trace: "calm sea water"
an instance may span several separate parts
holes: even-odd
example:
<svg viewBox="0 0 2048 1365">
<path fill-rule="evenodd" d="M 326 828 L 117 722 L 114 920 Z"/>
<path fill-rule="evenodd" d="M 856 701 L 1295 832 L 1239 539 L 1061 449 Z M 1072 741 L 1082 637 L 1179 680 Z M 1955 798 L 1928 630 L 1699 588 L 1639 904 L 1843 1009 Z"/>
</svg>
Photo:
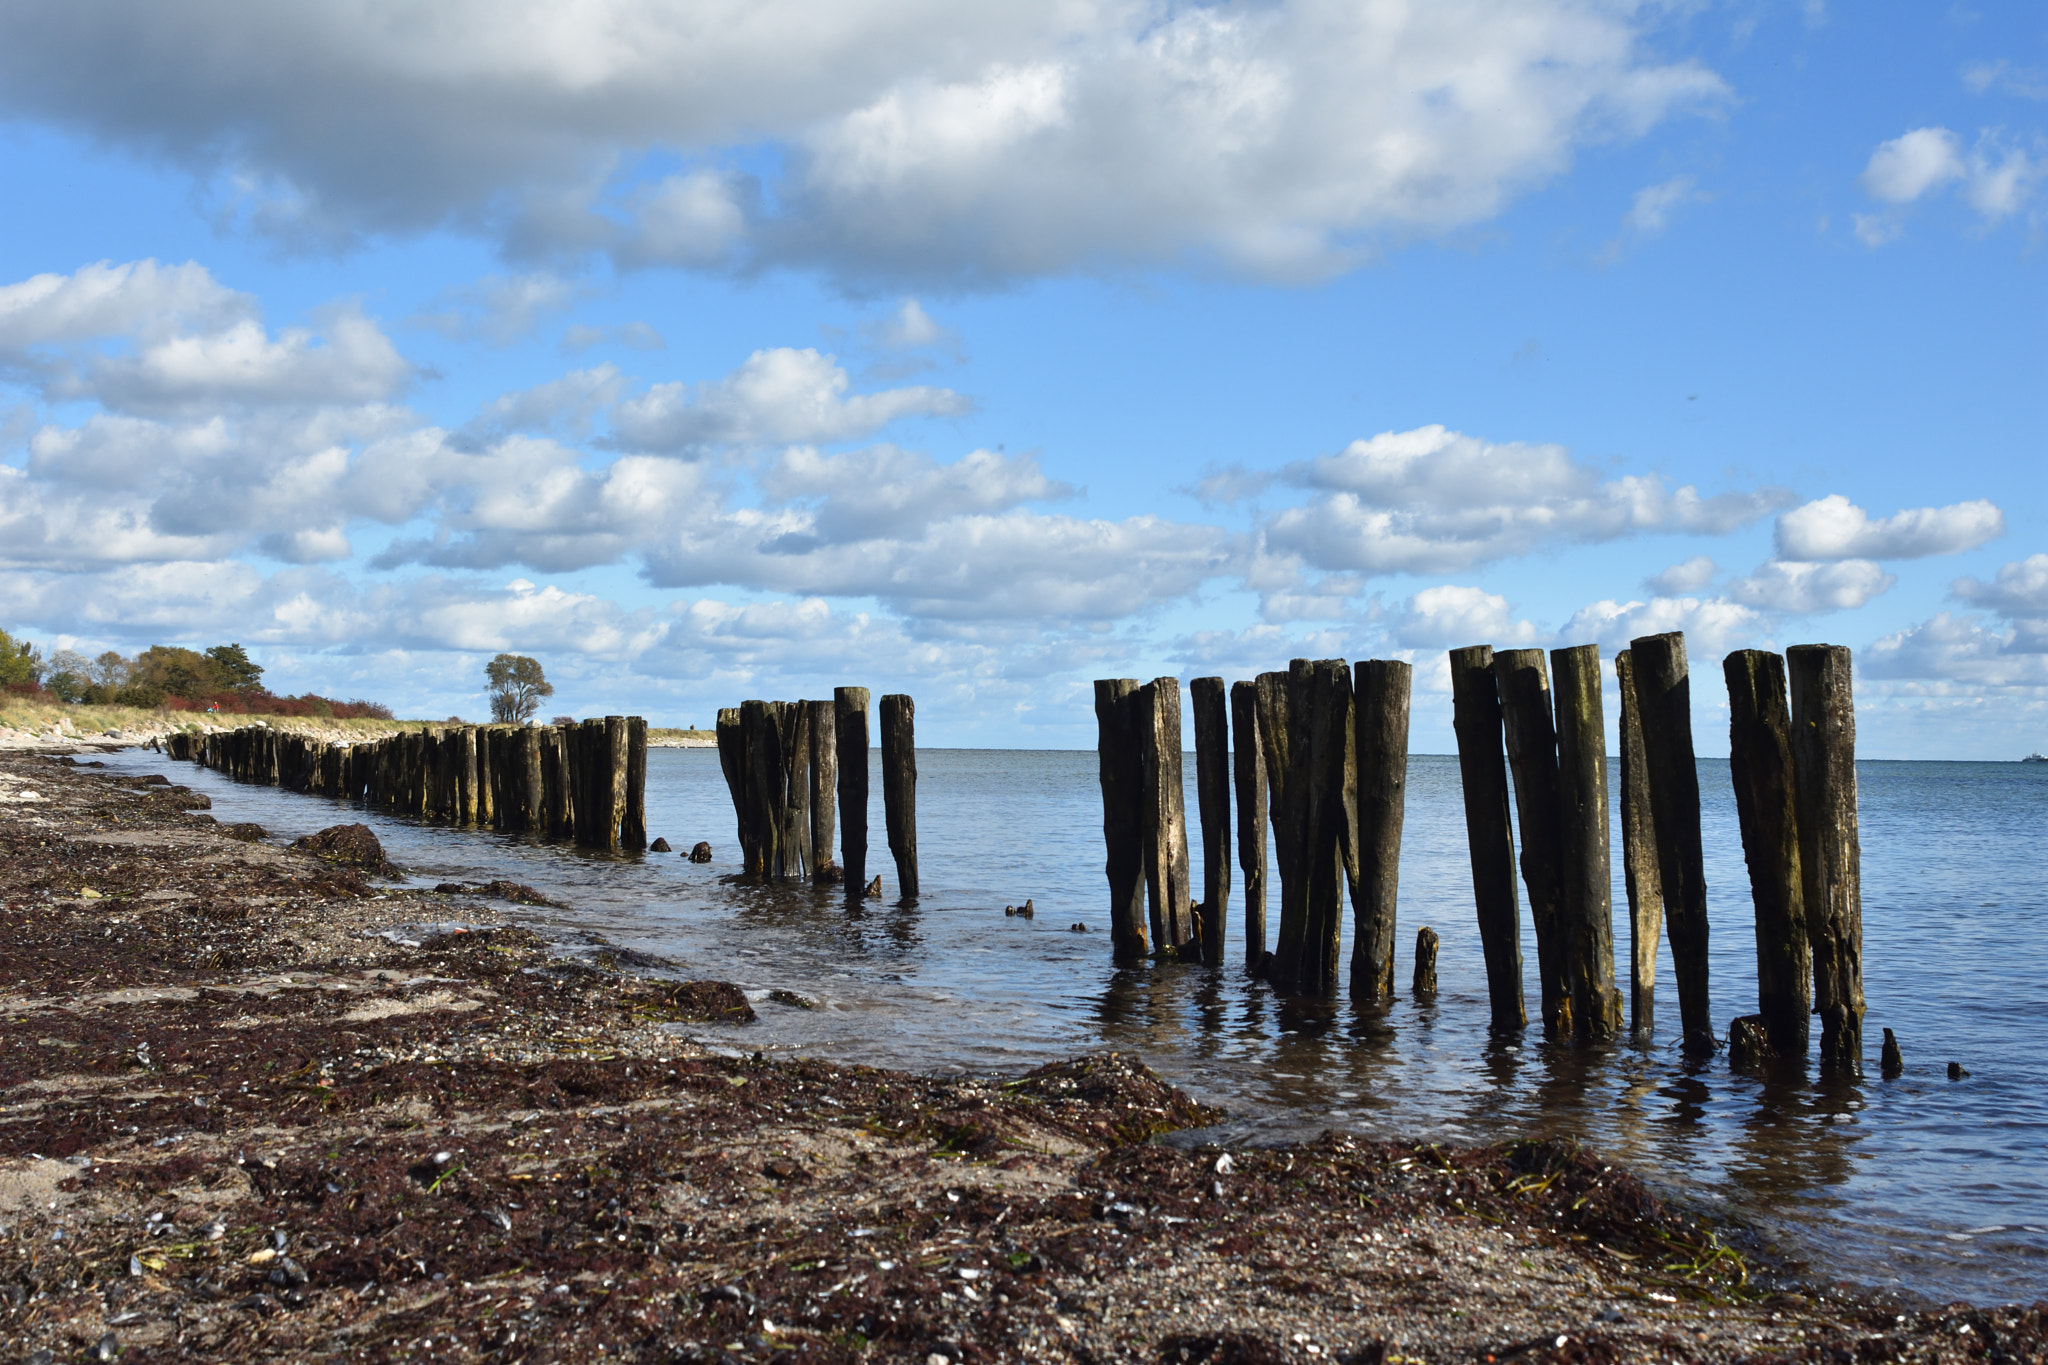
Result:
<svg viewBox="0 0 2048 1365">
<path fill-rule="evenodd" d="M 858 913 L 810 889 L 737 887 L 733 814 L 713 751 L 657 750 L 649 756 L 649 830 L 681 850 L 708 838 L 719 856 L 706 867 L 673 856 L 621 857 L 344 810 L 338 802 L 243 786 L 138 750 L 114 758 L 119 767 L 165 771 L 213 795 L 218 819 L 254 819 L 286 839 L 350 817 L 372 824 L 392 856 L 430 881 L 508 876 L 543 888 L 577 909 L 520 913 L 679 960 L 691 973 L 734 980 L 755 996 L 762 1018 L 731 1043 L 898 1067 L 968 1071 L 1019 1069 L 1088 1049 L 1129 1049 L 1188 1091 L 1231 1110 L 1230 1136 L 1251 1140 L 1306 1135 L 1331 1127 L 1384 1136 L 1482 1143 L 1522 1135 L 1574 1135 L 1658 1185 L 1746 1219 L 1814 1275 L 1983 1301 L 2048 1295 L 2048 897 L 2040 872 L 2048 822 L 2048 765 L 1868 761 L 1860 765 L 1869 1080 L 1761 1080 L 1681 1059 L 1668 946 L 1659 965 L 1661 1030 L 1653 1045 L 1588 1049 L 1491 1039 L 1454 758 L 1414 757 L 1401 870 L 1400 998 L 1377 1010 L 1284 1001 L 1231 966 L 1115 969 L 1110 962 L 1095 756 L 1087 752 L 935 750 L 919 753 L 919 835 L 924 896 L 914 908 L 873 901 Z M 1712 932 L 1713 1007 L 1717 1026 L 1756 1008 L 1752 912 L 1726 762 L 1700 763 Z M 1439 997 L 1429 1005 L 1405 997 L 1415 928 L 1425 924 L 1442 935 Z M 1904 1078 L 1876 1080 L 1876 1041 L 1888 1025 L 1906 1049 Z M 896 881 L 882 836 L 877 757 L 868 869 Z M 1617 867 L 1617 958 L 1626 991 L 1628 920 Z M 819 1002 L 809 1011 L 766 1000 L 779 987 Z M 1524 952 L 1532 1012 L 1535 948 L 1524 911 Z M 1006 918 L 1001 908 L 1029 897 L 1036 919 Z M 1229 962 L 1242 962 L 1241 923 L 1233 923 Z M 1973 1074 L 1950 1082 L 1951 1059 Z"/>
</svg>

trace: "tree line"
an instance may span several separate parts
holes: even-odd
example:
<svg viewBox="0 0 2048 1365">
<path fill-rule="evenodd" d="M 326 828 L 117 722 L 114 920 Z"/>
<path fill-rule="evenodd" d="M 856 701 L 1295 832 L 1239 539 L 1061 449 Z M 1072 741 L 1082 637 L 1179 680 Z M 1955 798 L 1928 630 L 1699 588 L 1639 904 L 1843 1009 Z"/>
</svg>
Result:
<svg viewBox="0 0 2048 1365">
<path fill-rule="evenodd" d="M 111 649 L 91 658 L 69 649 L 56 650 L 46 657 L 35 645 L 0 630 L 0 686 L 17 695 L 38 696 L 66 704 L 104 705 L 345 719 L 361 717 L 393 718 L 388 706 L 364 700 L 339 701 L 308 692 L 298 697 L 276 695 L 261 684 L 264 671 L 239 643 L 216 645 L 203 650 L 156 644 L 129 657 Z"/>
</svg>

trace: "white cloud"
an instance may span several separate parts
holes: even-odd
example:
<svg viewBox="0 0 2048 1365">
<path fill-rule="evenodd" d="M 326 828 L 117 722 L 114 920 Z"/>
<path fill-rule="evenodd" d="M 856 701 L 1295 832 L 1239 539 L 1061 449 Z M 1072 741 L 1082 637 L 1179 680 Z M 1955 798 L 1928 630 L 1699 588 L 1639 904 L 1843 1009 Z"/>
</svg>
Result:
<svg viewBox="0 0 2048 1365">
<path fill-rule="evenodd" d="M 2019 652 L 2048 653 L 2048 554 L 2036 554 L 2002 566 L 1990 584 L 1969 577 L 1955 581 L 1951 591 L 1959 599 L 2004 618 L 2012 626 L 2011 648 Z"/>
<path fill-rule="evenodd" d="M 1940 126 L 1916 129 L 1883 143 L 1873 152 L 1858 182 L 1871 197 L 1890 204 L 1906 204 L 1941 186 L 1962 178 L 1966 173 L 1958 138 L 1953 132 Z"/>
<path fill-rule="evenodd" d="M 1624 221 L 1624 228 L 1639 237 L 1655 237 L 1665 231 L 1678 208 L 1705 198 L 1697 189 L 1694 176 L 1680 176 L 1644 188 L 1635 195 L 1629 212 Z"/>
<path fill-rule="evenodd" d="M 587 432 L 595 418 L 619 399 L 628 384 L 624 374 L 608 363 L 572 372 L 527 389 L 504 394 L 488 403 L 463 430 L 463 438 L 475 446 L 520 430 L 578 436 Z"/>
<path fill-rule="evenodd" d="M 950 352 L 957 357 L 961 352 L 961 338 L 954 329 L 941 325 L 926 311 L 917 299 L 905 299 L 897 310 L 884 319 L 863 326 L 862 333 L 871 344 L 890 351 L 937 349 Z"/>
<path fill-rule="evenodd" d="M 1898 580 L 1868 559 L 1848 559 L 1830 562 L 1808 562 L 1768 561 L 1747 577 L 1728 584 L 1727 595 L 1738 602 L 1776 612 L 1796 614 L 1810 614 L 1857 608 L 1890 588 Z"/>
<path fill-rule="evenodd" d="M 1436 425 L 1355 441 L 1342 452 L 1287 467 L 1286 478 L 1316 492 L 1307 505 L 1276 513 L 1264 525 L 1268 548 L 1325 569 L 1370 572 L 1444 573 L 1562 543 L 1607 541 L 1638 532 L 1683 530 L 1722 534 L 1784 503 L 1780 490 L 1702 498 L 1691 485 L 1672 492 L 1655 476 L 1627 476 L 1605 481 L 1561 446 L 1487 442 Z"/>
<path fill-rule="evenodd" d="M 1982 131 L 1974 147 L 1965 154 L 1959 137 L 1946 127 L 1919 128 L 1878 146 L 1858 181 L 1867 194 L 1893 207 L 1874 215 L 1854 215 L 1857 236 L 1873 248 L 1897 238 L 1903 230 L 1898 216 L 1903 207 L 1950 185 L 1959 185 L 1961 195 L 1989 227 L 2024 210 L 2048 170 L 2048 156 L 2031 155 L 2025 148 L 2011 145 L 1999 129 Z"/>
<path fill-rule="evenodd" d="M 1668 567 L 1645 581 L 1644 586 L 1657 596 L 1681 596 L 1697 593 L 1709 584 L 1719 568 L 1714 560 L 1707 555 L 1699 555 Z"/>
<path fill-rule="evenodd" d="M 1266 277 L 1300 278 L 1342 269 L 1381 243 L 1473 224 L 1565 170 L 1582 147 L 1636 136 L 1679 111 L 1725 100 L 1724 83 L 1694 63 L 1659 61 L 1647 39 L 1658 9 L 1585 0 L 1530 0 L 1507 11 L 1486 0 L 1364 7 L 1335 0 L 1169 7 L 1118 0 L 961 5 L 932 0 L 779 0 L 717 8 L 675 0 L 576 0 L 544 6 L 445 0 L 394 16 L 367 0 L 252 8 L 173 0 L 139 11 L 111 0 L 78 0 L 60 8 L 0 9 L 0 90 L 14 114 L 190 168 L 246 224 L 300 244 L 449 225 L 489 234 L 536 258 L 608 248 L 619 262 L 719 269 L 814 263 L 844 278 L 989 282 L 1120 258 L 1148 263 L 1200 257 Z M 778 172 L 762 185 L 727 164 L 764 148 Z M 682 166 L 638 192 L 648 164 Z"/>
<path fill-rule="evenodd" d="M 1864 509 L 1835 493 L 1793 509 L 1778 517 L 1775 533 L 1776 554 L 1779 559 L 1806 561 L 1915 558 L 1954 553 L 1974 548 L 2004 533 L 2005 523 L 2002 512 L 1988 500 L 1978 499 L 1945 507 L 1909 509 L 1880 520 L 1872 520 Z"/>
<path fill-rule="evenodd" d="M 1982 94 L 1993 91 L 2035 100 L 2048 100 L 2048 72 L 2040 68 L 2015 67 L 2008 59 L 1967 64 L 1962 70 L 1963 82 L 1973 93 Z"/>
<path fill-rule="evenodd" d="M 1417 592 L 1388 616 L 1388 635 L 1400 645 L 1411 648 L 1448 648 L 1476 644 L 1491 644 L 1498 648 L 1525 647 L 1547 643 L 1550 637 L 1527 620 L 1516 620 L 1507 598 L 1473 586 L 1441 585 Z"/>
<path fill-rule="evenodd" d="M 828 443 L 859 439 L 907 416 L 961 416 L 972 409 L 971 399 L 946 388 L 914 386 L 849 396 L 850 378 L 832 357 L 812 349 L 776 348 L 754 352 L 737 371 L 716 383 L 662 383 L 618 405 L 610 415 L 616 442 L 623 447 L 662 452 L 685 452 L 715 445 L 754 446 L 793 443 Z"/>
<path fill-rule="evenodd" d="M 70 275 L 44 273 L 0 288 L 0 354 L 23 355 L 33 349 L 112 337 L 165 338 L 186 327 L 216 333 L 255 316 L 254 299 L 220 285 L 206 268 L 191 262 L 168 267 L 147 259 L 118 265 L 104 261 L 83 267 Z"/>
<path fill-rule="evenodd" d="M 1028 502 L 1069 498 L 1076 492 L 1070 485 L 1044 477 L 1033 455 L 1011 457 L 980 450 L 944 466 L 922 454 L 884 445 L 848 454 L 827 456 L 808 446 L 788 449 L 761 476 L 762 492 L 774 501 L 818 504 L 810 533 L 823 543 L 921 535 L 932 523 L 957 516 L 1003 512 Z"/>
<path fill-rule="evenodd" d="M 546 271 L 498 276 L 488 276 L 469 285 L 443 291 L 433 307 L 414 318 L 413 322 L 454 338 L 480 337 L 496 345 L 509 345 L 531 332 L 546 317 L 571 305 L 578 290 L 570 281 Z"/>
<path fill-rule="evenodd" d="M 1685 632 L 1689 657 L 1696 672 L 1702 661 L 1715 660 L 1735 648 L 1755 645 L 1768 639 L 1768 621 L 1754 609 L 1723 598 L 1681 597 L 1654 597 L 1646 601 L 1599 601 L 1577 611 L 1558 634 L 1558 638 L 1569 643 L 1597 642 L 1609 658 L 1636 638 L 1675 631 Z"/>
</svg>

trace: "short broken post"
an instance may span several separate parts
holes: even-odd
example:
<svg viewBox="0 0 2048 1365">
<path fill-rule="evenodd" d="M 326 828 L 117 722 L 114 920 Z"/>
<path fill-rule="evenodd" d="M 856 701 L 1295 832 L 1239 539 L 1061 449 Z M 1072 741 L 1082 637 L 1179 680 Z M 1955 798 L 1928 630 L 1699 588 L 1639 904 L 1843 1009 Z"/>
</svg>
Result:
<svg viewBox="0 0 2048 1365">
<path fill-rule="evenodd" d="M 906 694 L 887 694 L 879 701 L 886 832 L 898 875 L 900 900 L 913 903 L 919 895 L 916 819 L 916 790 L 917 774 L 914 733 L 914 700 Z"/>
<path fill-rule="evenodd" d="M 1227 693 L 1221 677 L 1194 678 L 1189 685 L 1196 750 L 1198 802 L 1204 854 L 1204 893 L 1195 927 L 1204 963 L 1221 966 L 1231 884 L 1230 787 L 1231 783 Z"/>
<path fill-rule="evenodd" d="M 1411 995 L 1420 1000 L 1433 999 L 1438 990 L 1436 963 L 1439 945 L 1439 936 L 1432 928 L 1425 926 L 1418 930 L 1411 986 Z"/>
<path fill-rule="evenodd" d="M 1456 735 L 1477 915 L 1487 972 L 1492 1028 L 1502 1033 L 1526 1026 L 1522 983 L 1513 839 L 1510 825 L 1508 782 L 1503 753 L 1503 727 L 1491 646 L 1481 645 L 1452 650 L 1449 654 Z"/>
</svg>

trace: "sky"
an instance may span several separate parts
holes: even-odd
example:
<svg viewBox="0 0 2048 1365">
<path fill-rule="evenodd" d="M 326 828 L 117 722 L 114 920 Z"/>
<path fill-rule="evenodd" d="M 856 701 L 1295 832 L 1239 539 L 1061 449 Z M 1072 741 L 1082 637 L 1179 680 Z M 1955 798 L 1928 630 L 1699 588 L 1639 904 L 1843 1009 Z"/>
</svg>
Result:
<svg viewBox="0 0 2048 1365">
<path fill-rule="evenodd" d="M 1685 631 L 1700 751 L 1726 753 L 1725 653 L 1821 640 L 1852 647 L 1864 757 L 2009 759 L 2048 744 L 2048 12 L 2039 5 L 1581 0 L 1156 3 L 1149 0 L 428 0 L 70 2 L 0 7 L 0 626 L 52 650 L 244 643 L 275 690 L 383 700 L 404 716 L 484 718 L 484 663 L 501 650 L 535 655 L 558 688 L 547 712 L 705 725 L 742 698 L 819 696 L 844 683 L 913 694 L 925 745 L 1092 748 L 1092 678 L 1255 674 L 1301 656 L 1412 660 L 1415 751 L 1452 749 L 1446 649 L 1599 644 Z"/>
</svg>

